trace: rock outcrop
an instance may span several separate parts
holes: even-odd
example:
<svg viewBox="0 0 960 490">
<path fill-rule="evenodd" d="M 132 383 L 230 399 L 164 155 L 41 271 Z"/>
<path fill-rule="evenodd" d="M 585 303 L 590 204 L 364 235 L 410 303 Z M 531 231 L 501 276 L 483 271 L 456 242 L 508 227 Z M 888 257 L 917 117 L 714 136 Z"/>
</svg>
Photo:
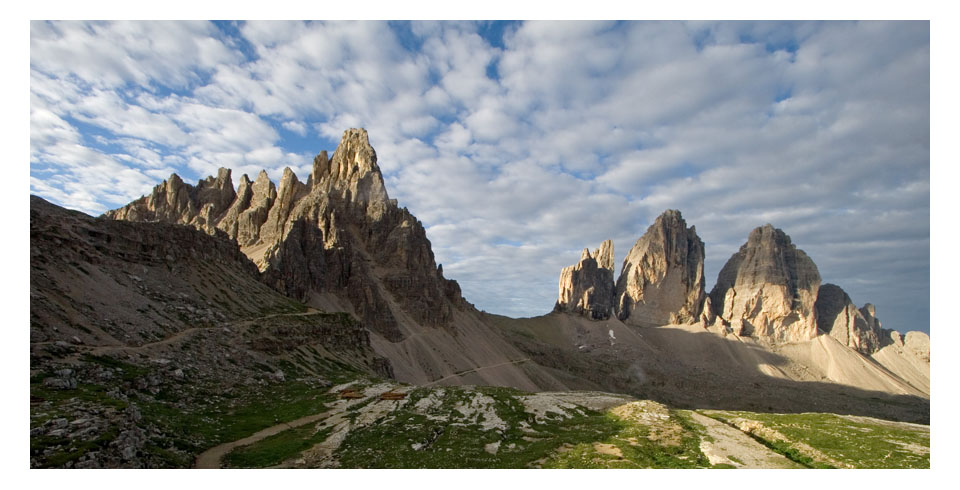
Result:
<svg viewBox="0 0 960 490">
<path fill-rule="evenodd" d="M 216 177 L 211 176 L 200 181 L 196 187 L 184 183 L 178 175 L 174 174 L 167 180 L 154 188 L 150 196 L 144 196 L 123 208 L 105 213 L 109 217 L 120 220 L 152 222 L 163 222 L 193 226 L 210 234 L 214 234 L 217 226 L 237 197 L 232 182 L 230 169 L 220 168 Z"/>
<path fill-rule="evenodd" d="M 882 328 L 882 324 L 876 316 L 876 309 L 874 305 L 870 303 L 867 303 L 859 309 L 859 312 L 867 324 L 869 329 L 878 332 L 878 336 L 881 346 L 886 344 L 885 339 L 887 336 Z"/>
<path fill-rule="evenodd" d="M 424 327 L 447 327 L 455 309 L 467 307 L 458 285 L 442 276 L 421 223 L 387 194 L 375 154 L 364 129 L 349 129 L 345 133 L 331 159 L 324 150 L 314 159 L 312 171 L 305 184 L 289 168 L 285 169 L 277 188 L 263 170 L 253 183 L 244 174 L 235 193 L 228 169 L 221 169 L 216 176 L 203 180 L 194 188 L 175 175 L 154 189 L 153 193 L 105 216 L 129 221 L 162 221 L 193 226 L 212 234 L 218 229 L 237 241 L 244 253 L 258 266 L 266 282 L 283 293 L 305 301 L 311 298 L 333 296 L 338 304 L 345 302 L 365 325 L 392 341 L 403 340 L 398 318 L 411 318 Z"/>
<path fill-rule="evenodd" d="M 614 253 L 612 240 L 605 240 L 601 246 L 592 253 L 588 249 L 584 249 L 579 262 L 562 270 L 559 283 L 559 296 L 554 310 L 578 313 L 593 319 L 608 319 L 614 312 L 614 292 L 613 273 Z"/>
<path fill-rule="evenodd" d="M 750 336 L 776 342 L 809 340 L 817 335 L 816 311 L 814 306 L 819 290 L 821 279 L 816 265 L 803 251 L 797 248 L 783 231 L 768 224 L 751 231 L 747 242 L 732 256 L 719 273 L 717 282 L 710 294 L 712 305 L 716 310 L 717 315 L 730 325 L 735 333 L 742 336 Z"/>
<path fill-rule="evenodd" d="M 909 352 L 917 358 L 928 363 L 930 362 L 930 338 L 926 333 L 918 331 L 908 331 L 904 337 L 904 349 Z"/>
<path fill-rule="evenodd" d="M 670 323 L 693 323 L 699 320 L 706 295 L 704 287 L 704 244 L 697 235 L 695 227 L 688 228 L 679 211 L 670 209 L 661 214 L 636 243 L 625 258 L 616 286 L 617 310 L 620 319 L 636 325 L 660 325 Z"/>
<path fill-rule="evenodd" d="M 367 132 L 362 129 L 348 129 L 344 134 L 332 158 L 328 160 L 326 152 L 320 153 L 314 160 L 310 182 L 313 187 L 323 190 L 326 194 L 337 195 L 348 202 L 365 203 L 387 202 L 389 198 L 378 166 L 376 153 L 369 143 Z"/>
<path fill-rule="evenodd" d="M 873 315 L 873 305 L 867 304 L 863 309 L 869 317 L 869 321 L 862 311 L 855 306 L 845 291 L 835 284 L 823 284 L 819 289 L 815 306 L 817 321 L 817 326 L 820 331 L 835 338 L 842 344 L 852 348 L 866 355 L 876 352 L 881 346 L 882 333 L 878 322 Z"/>
</svg>

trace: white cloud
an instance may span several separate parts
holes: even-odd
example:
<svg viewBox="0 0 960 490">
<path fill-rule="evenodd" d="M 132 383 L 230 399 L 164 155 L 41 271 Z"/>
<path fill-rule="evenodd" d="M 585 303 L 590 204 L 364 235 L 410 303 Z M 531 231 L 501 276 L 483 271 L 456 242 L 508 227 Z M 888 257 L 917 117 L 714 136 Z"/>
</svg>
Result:
<svg viewBox="0 0 960 490">
<path fill-rule="evenodd" d="M 195 70 L 208 70 L 218 63 L 238 62 L 239 56 L 214 38 L 215 29 L 211 24 L 203 22 L 87 22 L 65 21 L 58 22 L 32 21 L 31 26 L 31 67 L 59 77 L 74 75 L 91 85 L 101 87 L 118 87 L 130 82 L 146 87 L 154 83 L 177 87 L 192 85 L 201 80 Z"/>
<path fill-rule="evenodd" d="M 825 280 L 837 282 L 857 300 L 878 303 L 892 326 L 909 318 L 881 305 L 904 303 L 876 284 L 897 281 L 917 286 L 904 293 L 921 302 L 929 292 L 929 183 L 929 23 L 797 22 L 528 22 L 507 30 L 501 49 L 484 40 L 474 23 L 413 22 L 406 35 L 421 49 L 409 52 L 394 31 L 383 22 L 248 22 L 238 26 L 245 42 L 228 38 L 208 23 L 35 23 L 31 25 L 31 190 L 83 209 L 115 204 L 156 182 L 158 173 L 173 169 L 197 179 L 225 165 L 252 175 L 265 167 L 276 180 L 287 164 L 305 180 L 316 149 L 287 148 L 281 128 L 300 136 L 317 135 L 319 147 L 337 140 L 348 127 L 367 127 L 391 193 L 423 221 L 447 276 L 460 280 L 467 298 L 490 311 L 518 315 L 546 312 L 553 306 L 558 269 L 575 261 L 581 249 L 611 237 L 621 258 L 661 211 L 678 207 L 707 244 L 707 285 L 752 229 L 768 221 L 783 229 L 818 262 Z M 248 42 L 252 60 L 239 51 Z"/>
<path fill-rule="evenodd" d="M 297 121 L 286 121 L 282 123 L 282 127 L 301 136 L 306 136 L 307 132 L 307 126 L 303 122 Z"/>
</svg>

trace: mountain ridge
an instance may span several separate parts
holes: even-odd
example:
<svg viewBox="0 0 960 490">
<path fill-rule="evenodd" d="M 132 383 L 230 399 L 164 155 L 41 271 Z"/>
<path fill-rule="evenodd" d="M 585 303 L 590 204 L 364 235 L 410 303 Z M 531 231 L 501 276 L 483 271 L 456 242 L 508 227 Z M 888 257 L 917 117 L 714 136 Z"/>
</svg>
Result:
<svg viewBox="0 0 960 490">
<path fill-rule="evenodd" d="M 757 412 L 826 412 L 929 424 L 929 336 L 882 329 L 873 304 L 857 308 L 839 287 L 824 284 L 819 305 L 797 294 L 797 256 L 782 230 L 757 228 L 773 240 L 748 240 L 728 274 L 737 315 L 718 315 L 703 287 L 704 244 L 675 209 L 654 221 L 624 260 L 619 281 L 614 281 L 613 241 L 583 252 L 578 263 L 563 270 L 553 313 L 517 320 L 480 312 L 462 296 L 458 282 L 445 278 L 421 222 L 388 195 L 365 130 L 347 130 L 333 157 L 318 153 L 306 183 L 286 168 L 277 186 L 261 171 L 253 182 L 244 174 L 235 190 L 229 168 L 190 185 L 174 174 L 140 199 L 96 219 L 31 197 L 31 467 L 179 467 L 212 463 L 206 452 L 236 447 L 257 434 L 300 434 L 300 422 L 322 420 L 326 428 L 310 435 L 304 461 L 286 460 L 289 466 L 335 465 L 374 447 L 345 442 L 363 440 L 367 432 L 408 430 L 377 418 L 394 409 L 423 421 L 425 442 L 393 441 L 399 447 L 377 453 L 386 458 L 413 456 L 454 425 L 440 425 L 433 403 L 444 399 L 457 414 L 467 404 L 487 414 L 501 414 L 528 429 L 545 411 L 586 416 L 585 407 L 619 403 L 659 410 L 738 410 Z M 810 338 L 777 334 L 795 310 L 812 311 L 818 334 Z M 507 437 L 519 452 L 540 444 L 520 433 Z M 512 453 L 483 434 L 482 454 Z M 785 311 L 743 307 L 740 302 L 759 304 L 777 297 Z M 790 261 L 762 255 L 771 250 L 794 257 Z M 735 320 L 755 328 L 732 328 Z"/>
<path fill-rule="evenodd" d="M 462 370 L 481 365 L 461 362 L 471 349 L 447 349 L 466 330 L 478 345 L 492 342 L 500 347 L 474 349 L 491 353 L 483 362 L 508 365 L 519 356 L 485 325 L 483 316 L 464 298 L 456 281 L 444 278 L 422 224 L 408 210 L 389 197 L 365 129 L 348 129 L 330 159 L 324 150 L 313 161 L 312 171 L 305 184 L 287 167 L 277 187 L 262 170 L 254 183 L 244 174 L 235 193 L 231 193 L 231 172 L 226 168 L 190 187 L 175 175 L 155 188 L 152 194 L 104 215 L 116 219 L 173 221 L 211 233 L 219 230 L 238 242 L 242 251 L 257 264 L 264 281 L 275 289 L 315 307 L 344 311 L 356 316 L 374 335 L 374 346 L 397 366 L 402 380 L 425 382 L 453 374 L 451 364 Z M 688 227 L 679 210 L 667 210 L 654 221 L 626 255 L 618 279 L 613 278 L 613 242 L 607 241 L 594 251 L 584 250 L 579 263 L 562 271 L 555 311 L 582 315 L 599 322 L 614 316 L 635 327 L 671 324 L 696 324 L 721 336 L 748 337 L 775 345 L 810 340 L 829 333 L 842 344 L 868 357 L 895 342 L 888 331 L 881 331 L 869 305 L 859 309 L 840 296 L 829 308 L 827 295 L 840 289 L 828 284 L 817 309 L 820 276 L 815 264 L 780 230 L 769 224 L 755 228 L 738 252 L 727 261 L 709 295 L 704 289 L 704 245 L 693 226 Z M 538 378 L 555 387 L 564 385 L 553 375 L 514 372 L 506 378 L 530 380 L 524 386 L 536 386 Z M 883 355 L 887 363 L 907 350 L 899 349 L 897 356 Z M 923 379 L 911 366 L 908 377 Z M 400 346 L 410 338 L 414 348 Z"/>
</svg>

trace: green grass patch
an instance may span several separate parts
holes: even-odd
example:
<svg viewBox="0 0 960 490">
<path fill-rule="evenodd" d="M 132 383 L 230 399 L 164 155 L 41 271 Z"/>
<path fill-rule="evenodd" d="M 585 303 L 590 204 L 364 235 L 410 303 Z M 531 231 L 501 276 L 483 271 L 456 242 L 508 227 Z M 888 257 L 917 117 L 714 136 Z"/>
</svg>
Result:
<svg viewBox="0 0 960 490">
<path fill-rule="evenodd" d="M 760 422 L 765 426 L 780 433 L 792 441 L 808 445 L 834 460 L 858 468 L 929 468 L 929 427 L 864 419 L 852 420 L 838 415 L 821 413 L 779 414 L 740 412 L 711 412 L 703 414 L 722 420 L 740 417 Z M 791 459 L 808 467 L 832 467 L 825 462 L 817 461 L 785 441 L 770 441 L 760 437 L 754 437 L 764 444 Z"/>
<path fill-rule="evenodd" d="M 332 428 L 327 427 L 317 432 L 315 423 L 310 423 L 302 426 L 290 429 L 266 438 L 249 446 L 240 447 L 230 452 L 224 459 L 227 466 L 237 468 L 262 468 L 276 465 L 296 456 L 303 451 L 325 440 L 332 433 Z"/>
<path fill-rule="evenodd" d="M 571 418 L 559 418 L 537 423 L 517 398 L 522 392 L 507 388 L 482 387 L 474 389 L 445 387 L 436 389 L 420 388 L 413 390 L 399 407 L 377 424 L 352 431 L 340 446 L 337 455 L 343 467 L 354 468 L 523 468 L 540 459 L 545 458 L 561 445 L 605 438 L 619 430 L 620 422 L 601 413 L 584 409 Z M 465 407 L 478 400 L 491 410 L 485 417 L 482 410 L 467 417 L 461 410 L 471 412 Z M 427 409 L 425 404 L 416 410 L 417 403 L 429 396 L 438 400 Z"/>
<path fill-rule="evenodd" d="M 179 448 L 197 453 L 218 444 L 243 438 L 265 428 L 302 417 L 326 411 L 327 405 L 335 397 L 297 381 L 288 381 L 263 388 L 231 398 L 221 398 L 215 402 L 198 406 L 196 410 L 184 411 L 164 402 L 157 401 L 141 403 L 140 408 L 145 420 L 165 428 L 176 439 L 172 442 Z"/>
<path fill-rule="evenodd" d="M 31 452 L 40 451 L 45 447 L 60 446 L 60 449 L 50 456 L 40 467 L 45 468 L 63 468 L 70 462 L 75 462 L 89 452 L 105 448 L 117 435 L 116 429 L 109 429 L 92 441 L 79 441 L 63 437 L 31 436 Z"/>
<path fill-rule="evenodd" d="M 620 430 L 606 439 L 598 439 L 591 442 L 577 445 L 555 454 L 543 466 L 550 468 L 700 468 L 711 467 L 709 461 L 699 449 L 701 427 L 693 422 L 681 411 L 669 411 L 669 421 L 658 422 L 658 429 L 666 434 L 662 437 L 649 438 L 653 429 L 649 426 L 632 421 L 625 421 L 610 414 L 606 416 L 621 422 Z M 615 451 L 600 451 L 595 443 L 614 446 L 620 454 L 608 454 Z"/>
<path fill-rule="evenodd" d="M 86 362 L 97 364 L 110 369 L 120 369 L 120 378 L 125 381 L 129 381 L 149 373 L 149 369 L 147 368 L 128 363 L 106 356 L 97 356 L 89 354 L 84 354 L 80 359 Z"/>
<path fill-rule="evenodd" d="M 75 389 L 56 389 L 45 386 L 41 383 L 31 383 L 30 390 L 31 397 L 36 397 L 53 403 L 54 407 L 64 403 L 76 400 L 95 403 L 104 406 L 119 409 L 127 408 L 128 402 L 114 398 L 107 394 L 107 388 L 100 385 L 88 383 L 79 383 Z"/>
</svg>

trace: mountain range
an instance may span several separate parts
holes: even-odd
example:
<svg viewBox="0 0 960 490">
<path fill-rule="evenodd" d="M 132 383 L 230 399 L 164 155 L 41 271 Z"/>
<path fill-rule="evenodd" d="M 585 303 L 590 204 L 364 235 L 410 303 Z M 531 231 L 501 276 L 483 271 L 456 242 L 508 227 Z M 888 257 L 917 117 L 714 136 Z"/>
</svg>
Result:
<svg viewBox="0 0 960 490">
<path fill-rule="evenodd" d="M 616 276 L 613 242 L 608 240 L 560 272 L 558 298 L 552 311 L 539 317 L 516 319 L 481 312 L 465 299 L 457 282 L 443 276 L 421 222 L 389 195 L 365 129 L 349 129 L 332 155 L 319 153 L 305 182 L 287 168 L 276 186 L 265 171 L 252 180 L 244 174 L 236 185 L 228 168 L 191 186 L 174 173 L 139 200 L 95 218 L 31 197 L 31 465 L 37 467 L 199 466 L 204 453 L 274 422 L 311 413 L 312 404 L 331 403 L 320 395 L 364 376 L 410 387 L 499 386 L 530 392 L 606 392 L 682 409 L 744 410 L 775 413 L 825 412 L 929 424 L 929 337 L 921 332 L 900 333 L 882 328 L 872 304 L 856 307 L 840 286 L 822 283 L 816 264 L 781 230 L 769 224 L 757 227 L 723 267 L 711 292 L 704 289 L 704 243 L 678 210 L 665 210 L 633 245 Z M 318 459 L 329 464 L 332 453 Z"/>
</svg>

